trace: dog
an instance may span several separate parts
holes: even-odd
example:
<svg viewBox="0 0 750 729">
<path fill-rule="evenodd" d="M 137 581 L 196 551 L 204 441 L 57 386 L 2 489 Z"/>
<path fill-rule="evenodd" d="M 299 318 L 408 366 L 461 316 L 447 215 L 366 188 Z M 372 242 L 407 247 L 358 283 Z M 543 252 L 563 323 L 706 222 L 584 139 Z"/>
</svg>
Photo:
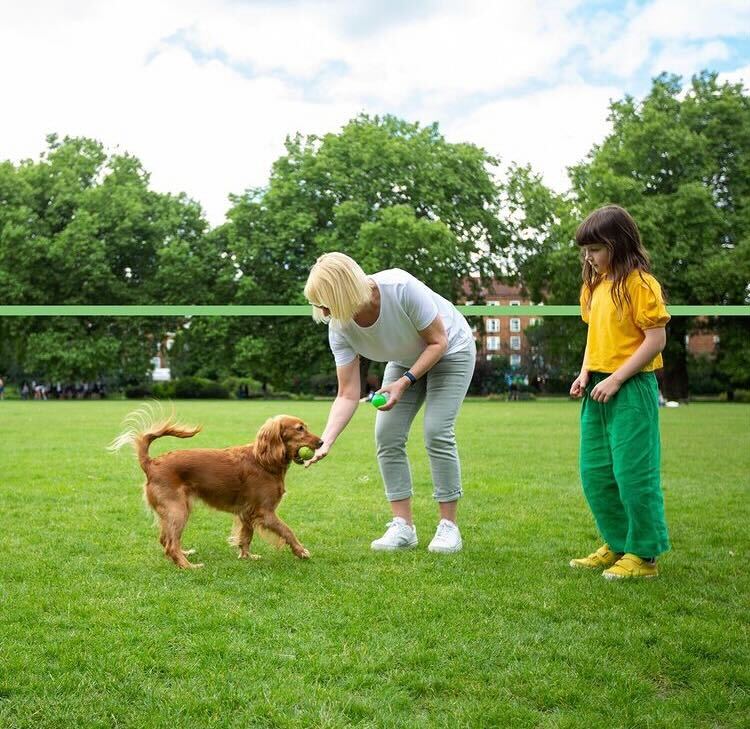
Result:
<svg viewBox="0 0 750 729">
<path fill-rule="evenodd" d="M 199 498 L 216 509 L 235 514 L 235 526 L 230 542 L 239 547 L 239 558 L 259 558 L 249 551 L 255 528 L 267 531 L 288 545 L 298 558 L 307 559 L 310 555 L 291 529 L 276 515 L 275 511 L 285 492 L 284 477 L 291 462 L 304 463 L 298 454 L 301 447 L 307 446 L 315 450 L 324 444 L 320 437 L 310 432 L 306 424 L 295 416 L 279 415 L 269 419 L 261 426 L 252 444 L 221 449 L 193 449 L 172 451 L 154 458 L 149 457 L 148 448 L 153 441 L 164 436 L 191 438 L 202 430 L 202 426 L 188 426 L 175 422 L 174 415 L 154 421 L 153 415 L 144 409 L 133 413 L 126 419 L 133 424 L 111 442 L 110 451 L 116 451 L 126 445 L 132 445 L 147 480 L 144 487 L 146 501 L 158 517 L 160 524 L 160 541 L 166 555 L 180 568 L 196 568 L 204 565 L 190 562 L 186 557 L 194 551 L 184 551 L 181 546 L 181 536 L 189 517 L 193 500 Z"/>
</svg>

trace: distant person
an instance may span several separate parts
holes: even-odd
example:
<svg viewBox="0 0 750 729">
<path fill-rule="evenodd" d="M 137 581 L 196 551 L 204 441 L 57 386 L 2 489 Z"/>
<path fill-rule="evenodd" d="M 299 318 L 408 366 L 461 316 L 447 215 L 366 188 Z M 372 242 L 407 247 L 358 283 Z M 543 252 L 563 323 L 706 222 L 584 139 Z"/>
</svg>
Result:
<svg viewBox="0 0 750 729">
<path fill-rule="evenodd" d="M 29 398 L 30 390 L 28 382 L 24 381 L 22 384 L 21 391 L 21 399 L 24 400 L 28 400 Z"/>
<path fill-rule="evenodd" d="M 462 538 L 456 521 L 457 503 L 463 492 L 454 426 L 474 371 L 475 345 L 470 327 L 456 307 L 406 271 L 393 269 L 367 275 L 351 257 L 336 252 L 321 255 L 311 270 L 303 293 L 314 308 L 314 319 L 328 322 L 329 341 L 337 366 L 338 390 L 322 437 L 324 444 L 306 464 L 310 465 L 325 457 L 357 409 L 361 392 L 360 355 L 377 362 L 387 362 L 380 391 L 388 394 L 388 402 L 378 410 L 375 427 L 377 458 L 393 517 L 382 537 L 371 542 L 372 550 L 406 550 L 417 545 L 417 535 L 412 516 L 412 479 L 406 452 L 407 436 L 416 414 L 424 404 L 424 440 L 432 471 L 433 495 L 439 506 L 440 521 L 428 549 L 433 552 L 452 553 L 462 549 Z"/>
<path fill-rule="evenodd" d="M 4 400 L 5 384 L 4 380 L 0 375 L 0 400 Z"/>
<path fill-rule="evenodd" d="M 621 207 L 609 205 L 592 212 L 578 228 L 575 239 L 583 251 L 583 284 L 580 297 L 582 318 L 588 325 L 587 341 L 581 371 L 569 390 L 572 397 L 583 398 L 581 416 L 580 471 L 585 495 L 605 544 L 587 557 L 571 560 L 571 567 L 604 568 L 603 576 L 608 579 L 657 577 L 656 558 L 670 548 L 660 481 L 659 390 L 654 370 L 663 366 L 661 353 L 666 343 L 665 325 L 670 320 L 659 283 L 650 273 L 650 261 L 633 218 Z"/>
</svg>

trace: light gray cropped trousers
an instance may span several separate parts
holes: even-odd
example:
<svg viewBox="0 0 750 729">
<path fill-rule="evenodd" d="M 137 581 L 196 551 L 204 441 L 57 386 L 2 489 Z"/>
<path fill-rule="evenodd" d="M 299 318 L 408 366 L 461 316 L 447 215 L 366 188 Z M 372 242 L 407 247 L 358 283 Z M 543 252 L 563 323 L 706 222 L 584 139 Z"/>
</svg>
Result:
<svg viewBox="0 0 750 729">
<path fill-rule="evenodd" d="M 455 424 L 460 407 L 465 397 L 473 374 L 476 355 L 473 340 L 467 348 L 445 356 L 422 377 L 405 391 L 401 400 L 389 411 L 377 411 L 375 433 L 377 460 L 384 483 L 386 496 L 389 501 L 403 500 L 412 496 L 412 477 L 406 451 L 406 445 L 411 425 L 421 406 L 425 403 L 424 428 L 424 440 L 430 462 L 433 485 L 433 497 L 440 502 L 450 502 L 459 499 L 462 494 L 461 470 L 455 435 Z M 402 377 L 407 368 L 389 361 L 384 372 L 383 385 L 389 384 Z"/>
</svg>

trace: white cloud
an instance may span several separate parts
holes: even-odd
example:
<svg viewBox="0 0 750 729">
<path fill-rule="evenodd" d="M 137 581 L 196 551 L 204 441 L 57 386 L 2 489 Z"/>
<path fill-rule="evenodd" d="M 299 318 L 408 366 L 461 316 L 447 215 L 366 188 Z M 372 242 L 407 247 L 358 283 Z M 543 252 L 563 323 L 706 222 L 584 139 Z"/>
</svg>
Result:
<svg viewBox="0 0 750 729">
<path fill-rule="evenodd" d="M 647 5 L 634 17 L 628 32 L 636 33 L 645 38 L 656 38 L 666 40 L 695 40 L 725 36 L 744 35 L 750 28 L 750 5 L 744 0 L 725 0 L 718 2 L 711 0 L 691 0 L 690 4 L 682 0 L 658 0 Z"/>
<path fill-rule="evenodd" d="M 272 162 L 282 153 L 286 134 L 334 132 L 359 112 L 395 113 L 409 120 L 438 121 L 449 138 L 477 142 L 508 161 L 531 162 L 557 189 L 566 186 L 565 165 L 578 161 L 606 132 L 607 101 L 646 83 L 636 73 L 663 65 L 686 75 L 728 55 L 727 39 L 747 32 L 750 7 L 736 0 L 630 3 L 618 14 L 575 0 L 425 2 L 396 17 L 393 3 L 377 11 L 392 14 L 371 28 L 366 24 L 375 7 L 364 2 L 333 3 L 322 0 L 289 3 L 183 0 L 77 0 L 65 3 L 30 0 L 5 5 L 0 30 L 0 95 L 5 105 L 0 120 L 0 160 L 38 156 L 47 133 L 88 135 L 140 157 L 157 189 L 186 193 L 202 202 L 212 223 L 222 222 L 229 193 L 266 183 Z"/>
<path fill-rule="evenodd" d="M 747 92 L 750 92 L 750 64 L 732 71 L 723 73 L 719 75 L 719 81 L 726 81 L 733 84 L 742 83 L 744 88 Z"/>
<path fill-rule="evenodd" d="M 653 75 L 657 75 L 665 71 L 683 76 L 688 78 L 695 73 L 708 67 L 713 62 L 726 60 L 730 55 L 729 49 L 726 44 L 720 41 L 710 41 L 710 42 L 698 45 L 688 45 L 680 43 L 667 45 L 651 63 L 650 70 Z"/>
<path fill-rule="evenodd" d="M 557 63 L 581 38 L 566 13 L 576 2 L 489 3 L 473 0 L 461 3 L 442 3 L 438 12 L 427 18 L 409 16 L 401 23 L 385 26 L 382 31 L 371 35 L 344 36 L 340 31 L 340 22 L 330 3 L 310 3 L 303 5 L 279 6 L 271 16 L 266 9 L 251 5 L 235 11 L 198 19 L 187 30 L 187 38 L 206 54 L 220 48 L 233 63 L 243 64 L 261 73 L 281 72 L 310 81 L 329 63 L 343 60 L 349 69 L 345 78 L 332 81 L 325 90 L 329 94 L 354 99 L 377 98 L 387 104 L 402 104 L 416 93 L 455 95 L 503 90 L 533 79 L 544 79 L 555 70 Z"/>
<path fill-rule="evenodd" d="M 542 173 L 546 183 L 560 192 L 569 188 L 566 167 L 581 161 L 594 143 L 599 142 L 606 136 L 610 128 L 607 118 L 609 100 L 622 97 L 622 90 L 615 87 L 593 87 L 582 84 L 567 84 L 537 93 L 487 104 L 445 131 L 452 141 L 471 141 L 479 144 L 492 154 L 499 155 L 504 166 L 511 162 L 523 164 L 530 163 L 534 170 Z"/>
<path fill-rule="evenodd" d="M 589 33 L 591 60 L 595 67 L 609 72 L 621 78 L 628 78 L 646 64 L 657 44 L 664 44 L 668 47 L 684 49 L 677 55 L 676 62 L 687 61 L 687 42 L 718 39 L 724 37 L 743 37 L 750 33 L 750 4 L 745 0 L 724 0 L 718 3 L 707 0 L 691 0 L 688 4 L 681 0 L 656 0 L 640 7 L 633 6 L 621 17 L 613 22 L 612 14 L 600 16 L 607 19 L 610 33 L 603 37 L 595 32 Z M 682 72 L 688 75 L 701 69 L 684 62 Z M 699 53 L 697 63 L 727 57 L 722 55 L 703 58 Z M 703 48 L 714 53 L 719 48 L 707 43 Z M 667 55 L 664 60 L 672 60 Z"/>
<path fill-rule="evenodd" d="M 297 130 L 315 134 L 337 129 L 358 112 L 359 108 L 334 101 L 326 103 L 304 101 L 296 88 L 270 76 L 247 79 L 220 62 L 197 63 L 187 51 L 161 42 L 176 29 L 175 12 L 164 22 L 138 3 L 126 15 L 101 16 L 97 7 L 80 13 L 69 23 L 53 13 L 37 26 L 20 15 L 15 30 L 7 25 L 0 32 L 0 60 L 6 68 L 13 65 L 13 57 L 25 59 L 14 74 L 4 74 L 0 82 L 0 91 L 10 112 L 0 116 L 0 158 L 20 159 L 39 155 L 47 133 L 92 136 L 109 148 L 134 153 L 151 173 L 155 189 L 174 192 L 184 191 L 202 203 L 212 223 L 220 223 L 229 206 L 227 195 L 267 183 L 271 164 L 283 151 L 284 136 Z"/>
</svg>

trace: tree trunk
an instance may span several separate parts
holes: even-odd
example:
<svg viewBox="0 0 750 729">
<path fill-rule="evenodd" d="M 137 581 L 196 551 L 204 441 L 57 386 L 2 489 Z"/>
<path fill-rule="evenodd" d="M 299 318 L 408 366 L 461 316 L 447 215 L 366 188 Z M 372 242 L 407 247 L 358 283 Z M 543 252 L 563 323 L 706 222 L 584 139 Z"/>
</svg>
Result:
<svg viewBox="0 0 750 729">
<path fill-rule="evenodd" d="M 685 338 L 688 330 L 689 319 L 682 317 L 671 319 L 667 329 L 668 342 L 663 355 L 665 365 L 664 370 L 664 395 L 667 400 L 682 400 L 687 399 L 689 392 L 689 385 L 687 365 L 687 354 Z"/>
</svg>

